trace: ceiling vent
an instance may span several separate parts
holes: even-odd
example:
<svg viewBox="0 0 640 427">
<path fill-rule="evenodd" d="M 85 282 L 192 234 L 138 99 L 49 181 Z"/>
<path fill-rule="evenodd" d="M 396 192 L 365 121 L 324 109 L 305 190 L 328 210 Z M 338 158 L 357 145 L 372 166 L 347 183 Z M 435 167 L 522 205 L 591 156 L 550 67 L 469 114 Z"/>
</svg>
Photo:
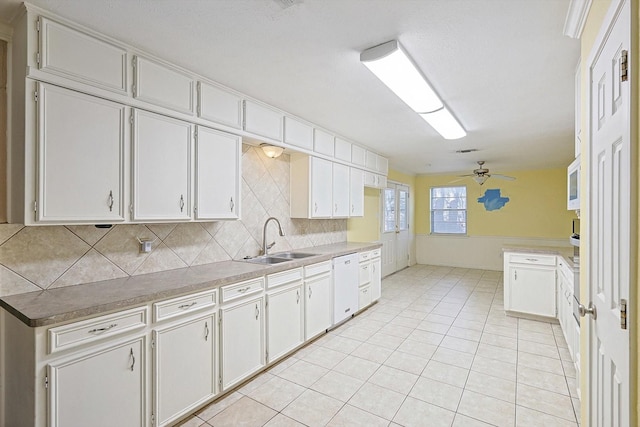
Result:
<svg viewBox="0 0 640 427">
<path fill-rule="evenodd" d="M 279 5 L 282 9 L 286 9 L 295 5 L 303 3 L 303 0 L 273 0 L 275 3 Z"/>
<path fill-rule="evenodd" d="M 479 151 L 479 150 L 474 148 L 472 149 L 467 149 L 457 150 L 456 153 L 464 154 Z"/>
</svg>

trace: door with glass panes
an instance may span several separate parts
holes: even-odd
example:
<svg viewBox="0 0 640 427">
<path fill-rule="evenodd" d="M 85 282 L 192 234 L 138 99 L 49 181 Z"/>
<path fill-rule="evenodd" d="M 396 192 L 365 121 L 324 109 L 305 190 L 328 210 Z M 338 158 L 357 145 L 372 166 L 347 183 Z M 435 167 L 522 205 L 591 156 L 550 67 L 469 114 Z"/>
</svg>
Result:
<svg viewBox="0 0 640 427">
<path fill-rule="evenodd" d="M 409 187 L 400 183 L 389 182 L 387 186 L 382 192 L 382 209 L 381 240 L 383 245 L 382 250 L 382 275 L 386 276 L 404 268 L 408 266 L 409 262 Z"/>
</svg>

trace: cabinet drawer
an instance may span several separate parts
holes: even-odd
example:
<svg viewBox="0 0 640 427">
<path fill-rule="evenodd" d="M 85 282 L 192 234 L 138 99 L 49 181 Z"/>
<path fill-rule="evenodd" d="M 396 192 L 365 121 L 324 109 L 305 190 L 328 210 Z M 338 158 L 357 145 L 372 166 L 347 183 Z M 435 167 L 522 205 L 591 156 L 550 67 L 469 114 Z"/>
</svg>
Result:
<svg viewBox="0 0 640 427">
<path fill-rule="evenodd" d="M 369 263 L 365 263 L 360 265 L 359 272 L 359 286 L 368 285 L 371 281 L 371 264 Z"/>
<path fill-rule="evenodd" d="M 155 322 L 171 318 L 206 308 L 215 306 L 217 302 L 217 290 L 213 290 L 177 298 L 153 304 L 153 313 Z"/>
<path fill-rule="evenodd" d="M 267 276 L 267 288 L 271 289 L 275 287 L 294 282 L 301 282 L 303 277 L 303 268 L 297 268 L 295 269 L 289 270 L 282 272 L 271 274 Z"/>
<path fill-rule="evenodd" d="M 359 289 L 359 302 L 358 306 L 360 310 L 370 305 L 372 300 L 371 295 L 371 291 L 370 286 L 364 286 Z"/>
<path fill-rule="evenodd" d="M 194 93 L 195 81 L 189 76 L 179 71 L 147 59 L 137 56 L 134 57 L 135 73 L 135 83 L 134 98 L 176 111 L 187 113 L 193 113 L 194 107 Z"/>
<path fill-rule="evenodd" d="M 511 263 L 526 264 L 537 265 L 556 266 L 556 255 L 525 254 L 517 254 L 511 253 L 509 256 L 509 262 Z"/>
<path fill-rule="evenodd" d="M 360 252 L 359 255 L 359 261 L 361 262 L 368 261 L 371 257 L 371 251 L 368 251 L 364 252 Z"/>
<path fill-rule="evenodd" d="M 379 258 L 381 255 L 381 248 L 377 248 L 379 249 L 372 250 L 371 253 L 371 258 Z"/>
<path fill-rule="evenodd" d="M 323 262 L 306 266 L 304 268 L 304 274 L 305 278 L 308 278 L 317 275 L 330 272 L 332 267 L 331 261 Z"/>
<path fill-rule="evenodd" d="M 146 323 L 147 311 L 146 307 L 132 309 L 58 327 L 48 329 L 49 347 L 49 352 L 52 353 L 96 341 L 106 337 L 111 337 L 145 327 Z"/>
<path fill-rule="evenodd" d="M 227 302 L 239 299 L 249 295 L 251 295 L 262 292 L 264 289 L 264 278 L 259 278 L 231 285 L 225 286 L 221 288 L 221 294 L 222 302 Z"/>
</svg>

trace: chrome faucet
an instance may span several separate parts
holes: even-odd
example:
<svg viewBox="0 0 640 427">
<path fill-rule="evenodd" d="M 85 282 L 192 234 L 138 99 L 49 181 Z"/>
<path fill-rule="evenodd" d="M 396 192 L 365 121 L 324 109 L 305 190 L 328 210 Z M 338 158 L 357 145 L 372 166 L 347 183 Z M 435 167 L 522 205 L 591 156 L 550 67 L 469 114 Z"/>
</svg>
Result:
<svg viewBox="0 0 640 427">
<path fill-rule="evenodd" d="M 274 246 L 275 245 L 275 241 L 268 245 L 267 246 L 266 239 L 266 231 L 268 223 L 272 220 L 276 222 L 279 228 L 279 234 L 280 236 L 284 236 L 285 234 L 278 219 L 274 217 L 269 217 L 265 222 L 263 228 L 262 250 L 262 254 L 264 255 L 268 255 L 268 250 Z"/>
</svg>

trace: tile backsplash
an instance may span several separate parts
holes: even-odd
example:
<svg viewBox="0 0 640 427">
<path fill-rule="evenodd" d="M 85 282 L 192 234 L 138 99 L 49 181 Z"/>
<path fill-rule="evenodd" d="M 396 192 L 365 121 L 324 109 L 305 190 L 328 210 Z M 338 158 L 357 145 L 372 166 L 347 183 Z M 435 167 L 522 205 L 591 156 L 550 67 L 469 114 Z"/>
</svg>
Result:
<svg viewBox="0 0 640 427">
<path fill-rule="evenodd" d="M 257 255 L 260 251 L 263 224 L 268 217 L 273 216 L 279 219 L 285 232 L 285 237 L 278 236 L 276 224 L 268 224 L 267 242 L 276 242 L 272 252 L 347 241 L 347 220 L 318 220 L 292 219 L 289 215 L 289 155 L 285 154 L 275 159 L 267 158 L 260 148 L 244 144 L 242 159 L 242 220 L 199 223 L 116 225 L 109 229 L 100 229 L 91 225 L 30 227 L 10 224 L 0 224 L 0 296 L 16 294 L 167 270 Z M 138 238 L 154 239 L 152 253 L 139 253 Z"/>
</svg>

